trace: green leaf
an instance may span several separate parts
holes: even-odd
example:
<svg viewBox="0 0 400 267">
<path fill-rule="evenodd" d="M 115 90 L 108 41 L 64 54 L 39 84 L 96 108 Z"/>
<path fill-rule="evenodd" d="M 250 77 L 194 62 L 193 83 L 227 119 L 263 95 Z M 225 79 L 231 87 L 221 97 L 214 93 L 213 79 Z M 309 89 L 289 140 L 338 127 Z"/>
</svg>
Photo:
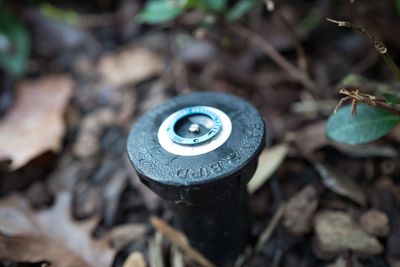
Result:
<svg viewBox="0 0 400 267">
<path fill-rule="evenodd" d="M 383 96 L 386 102 L 390 104 L 395 105 L 400 104 L 400 95 L 393 94 L 389 93 L 385 93 Z"/>
<path fill-rule="evenodd" d="M 1 38 L 3 42 L 4 46 L 0 49 L 0 68 L 9 73 L 16 76 L 20 76 L 24 74 L 26 70 L 26 63 L 30 53 L 30 38 L 27 30 L 25 26 L 18 18 L 13 15 L 7 10 L 3 10 L 0 14 L 0 30 Z"/>
<path fill-rule="evenodd" d="M 41 4 L 39 8 L 41 13 L 45 16 L 51 19 L 63 22 L 69 24 L 76 25 L 78 21 L 79 17 L 77 13 L 72 10 L 59 8 L 48 3 L 44 3 L 46 4 Z"/>
<path fill-rule="evenodd" d="M 227 0 L 202 0 L 203 3 L 206 9 L 212 11 L 217 12 L 221 12 L 226 9 Z"/>
<path fill-rule="evenodd" d="M 325 131 L 328 138 L 340 143 L 353 144 L 359 144 L 372 141 L 381 137 L 387 133 L 400 122 L 400 117 L 388 111 L 375 107 L 371 107 L 365 104 L 358 104 L 356 110 L 356 114 L 353 115 L 351 111 L 351 104 L 339 109 L 337 113 L 332 114 L 327 123 Z"/>
<path fill-rule="evenodd" d="M 233 22 L 241 18 L 241 17 L 252 9 L 254 5 L 254 1 L 250 0 L 242 0 L 238 2 L 228 11 L 227 15 L 226 13 L 226 18 L 229 22 Z"/>
<path fill-rule="evenodd" d="M 400 15 L 400 0 L 396 0 L 397 13 Z"/>
<path fill-rule="evenodd" d="M 157 24 L 165 22 L 172 20 L 181 14 L 184 10 L 178 1 L 170 0 L 151 0 L 147 1 L 143 11 L 139 15 L 139 20 L 145 23 L 152 24 Z"/>
</svg>

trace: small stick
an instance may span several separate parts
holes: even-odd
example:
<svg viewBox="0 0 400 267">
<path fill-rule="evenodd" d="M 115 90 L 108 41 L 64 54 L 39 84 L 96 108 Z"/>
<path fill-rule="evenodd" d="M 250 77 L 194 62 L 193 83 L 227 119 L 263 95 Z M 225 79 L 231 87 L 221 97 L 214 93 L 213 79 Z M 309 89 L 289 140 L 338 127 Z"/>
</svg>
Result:
<svg viewBox="0 0 400 267">
<path fill-rule="evenodd" d="M 301 71 L 308 77 L 308 72 L 307 74 L 308 66 L 307 60 L 306 58 L 304 49 L 298 36 L 295 29 L 291 23 L 286 17 L 283 12 L 279 11 L 280 12 L 277 12 L 278 16 L 287 30 L 290 35 L 295 47 L 297 55 L 298 66 Z"/>
<path fill-rule="evenodd" d="M 177 247 L 183 251 L 187 256 L 196 262 L 200 265 L 206 267 L 216 267 L 216 265 L 211 262 L 207 259 L 199 252 L 191 246 L 185 235 L 181 232 L 175 229 L 159 218 L 152 216 L 151 219 L 151 224 L 163 235 L 168 239 Z"/>
<path fill-rule="evenodd" d="M 268 225 L 264 230 L 260 236 L 255 247 L 255 252 L 259 252 L 264 244 L 265 243 L 269 240 L 273 233 L 280 220 L 283 215 L 285 207 L 285 203 L 281 203 L 278 208 L 273 217 Z"/>
<path fill-rule="evenodd" d="M 359 103 L 364 103 L 370 106 L 374 107 L 378 107 L 386 110 L 396 115 L 400 116 L 400 110 L 395 107 L 391 105 L 388 105 L 384 99 L 371 95 L 363 93 L 361 93 L 357 90 L 353 91 L 349 91 L 345 89 L 342 89 L 338 92 L 341 94 L 346 95 L 346 97 L 343 97 L 336 106 L 334 110 L 334 113 L 338 112 L 337 111 L 345 102 L 350 101 L 352 102 L 352 114 L 355 114 L 356 109 L 356 105 Z"/>
<path fill-rule="evenodd" d="M 316 84 L 311 79 L 295 66 L 279 53 L 270 43 L 254 32 L 242 26 L 238 25 L 230 26 L 231 31 L 245 39 L 249 40 L 252 44 L 257 46 L 263 50 L 274 62 L 284 70 L 288 72 L 291 76 L 297 80 L 306 88 L 314 94 L 319 95 L 320 93 Z"/>
<path fill-rule="evenodd" d="M 363 28 L 350 22 L 346 21 L 340 21 L 329 18 L 327 18 L 328 21 L 336 24 L 340 27 L 346 27 L 359 32 L 366 36 L 373 41 L 376 49 L 383 58 L 385 62 L 396 77 L 396 78 L 400 80 L 400 71 L 398 67 L 395 63 L 392 58 L 388 52 L 387 48 L 384 44 L 384 43 L 379 40 L 373 35 L 367 31 Z"/>
</svg>

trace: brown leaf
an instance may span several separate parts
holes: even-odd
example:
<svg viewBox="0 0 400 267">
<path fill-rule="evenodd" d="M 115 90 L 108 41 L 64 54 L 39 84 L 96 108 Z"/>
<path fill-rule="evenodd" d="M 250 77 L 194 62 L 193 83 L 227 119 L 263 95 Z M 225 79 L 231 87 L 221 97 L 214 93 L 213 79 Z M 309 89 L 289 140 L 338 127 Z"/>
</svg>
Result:
<svg viewBox="0 0 400 267">
<path fill-rule="evenodd" d="M 261 154 L 259 158 L 258 165 L 257 169 L 253 177 L 250 181 L 248 185 L 248 192 L 253 193 L 259 189 L 271 176 L 282 163 L 287 154 L 289 149 L 287 144 L 280 144 L 273 147 L 264 150 Z"/>
<path fill-rule="evenodd" d="M 329 189 L 338 194 L 348 198 L 354 201 L 363 206 L 367 205 L 366 204 L 366 197 L 365 193 L 361 188 L 361 186 L 357 184 L 353 179 L 345 174 L 332 169 L 324 164 L 321 163 L 314 159 L 312 162 L 315 168 L 320 175 L 323 183 Z"/>
<path fill-rule="evenodd" d="M 98 69 L 99 72 L 106 81 L 116 86 L 120 86 L 132 83 L 136 83 L 148 78 L 161 72 L 164 66 L 163 65 L 162 59 L 159 55 L 144 47 L 131 47 L 114 54 L 110 54 L 103 57 L 100 61 Z"/>
<path fill-rule="evenodd" d="M 333 258 L 339 254 L 350 250 L 358 256 L 363 257 L 380 254 L 382 252 L 383 248 L 378 239 L 364 232 L 360 226 L 352 219 L 350 215 L 344 212 L 325 210 L 315 215 L 314 220 L 314 224 L 315 238 L 316 240 L 314 248 L 315 254 L 322 259 L 328 259 Z"/>
<path fill-rule="evenodd" d="M 74 84 L 72 80 L 67 76 L 50 76 L 34 81 L 25 81 L 20 84 L 17 89 L 17 97 L 15 105 L 0 123 L 0 160 L 11 159 L 12 161 L 10 168 L 14 170 L 23 166 L 33 158 L 42 153 L 50 150 L 55 152 L 59 150 L 61 146 L 61 142 L 65 129 L 63 121 L 63 115 L 64 109 L 73 90 Z"/>
<path fill-rule="evenodd" d="M 308 185 L 291 197 L 288 201 L 284 211 L 283 220 L 283 224 L 290 233 L 294 235 L 304 235 L 308 233 L 311 229 L 311 224 L 314 213 L 318 206 L 318 197 L 316 189 L 312 185 Z"/>
<path fill-rule="evenodd" d="M 123 225 L 120 225 L 115 227 L 109 232 L 105 238 L 112 246 L 113 247 L 118 250 L 123 248 L 126 245 L 136 239 L 142 236 L 147 232 L 147 228 L 145 225 L 141 224 L 127 224 Z"/>
<path fill-rule="evenodd" d="M 34 213 L 28 209 L 20 197 L 18 202 L 9 200 L 2 201 L 0 206 L 2 210 L 6 207 L 13 212 L 4 213 L 0 212 L 0 248 L 3 248 L 0 254 L 0 258 L 9 260 L 29 262 L 48 261 L 54 266 L 69 267 L 75 267 L 79 266 L 86 267 L 110 267 L 116 251 L 111 249 L 107 246 L 106 242 L 94 240 L 91 236 L 92 231 L 98 222 L 97 218 L 91 219 L 84 222 L 75 222 L 70 214 L 71 200 L 71 196 L 66 193 L 59 193 L 55 204 L 51 209 L 36 213 Z M 14 220 L 13 218 L 19 218 L 19 220 L 15 220 L 17 226 L 11 231 L 6 221 Z M 14 214 L 12 218 L 7 218 L 7 214 Z M 27 222 L 31 222 L 30 226 Z"/>
<path fill-rule="evenodd" d="M 10 260 L 20 262 L 29 262 L 33 263 L 45 261 L 51 263 L 51 266 L 58 267 L 91 267 L 79 257 L 58 243 L 43 237 L 36 237 L 32 236 L 22 237 L 11 237 L 0 234 L 0 259 Z"/>
<path fill-rule="evenodd" d="M 375 236 L 382 237 L 387 236 L 390 230 L 389 221 L 387 214 L 381 211 L 373 209 L 371 209 L 362 214 L 359 220 L 361 227 L 368 233 Z"/>
<path fill-rule="evenodd" d="M 143 255 L 141 252 L 135 251 L 136 252 L 132 252 L 125 261 L 123 265 L 123 267 L 146 267 L 147 265 Z"/>
<path fill-rule="evenodd" d="M 99 143 L 100 136 L 104 127 L 110 125 L 115 119 L 115 115 L 110 108 L 101 108 L 91 113 L 83 118 L 81 124 L 77 140 L 73 147 L 73 152 L 75 156 L 80 157 L 87 157 L 95 155 L 98 152 L 100 144 Z"/>
<path fill-rule="evenodd" d="M 299 130 L 296 134 L 296 143 L 301 153 L 306 156 L 311 155 L 315 150 L 324 146 L 328 144 L 328 142 L 325 136 L 325 122 L 321 121 L 307 126 Z"/>
<path fill-rule="evenodd" d="M 13 195 L 3 200 L 0 203 L 0 233 L 11 236 L 17 236 L 33 234 L 36 235 L 37 231 L 39 227 L 36 223 L 33 217 L 34 213 L 29 209 L 27 204 L 17 195 Z"/>
<path fill-rule="evenodd" d="M 389 138 L 390 137 L 397 142 L 400 143 L 400 125 L 396 126 L 394 129 L 393 128 L 389 134 Z"/>
</svg>

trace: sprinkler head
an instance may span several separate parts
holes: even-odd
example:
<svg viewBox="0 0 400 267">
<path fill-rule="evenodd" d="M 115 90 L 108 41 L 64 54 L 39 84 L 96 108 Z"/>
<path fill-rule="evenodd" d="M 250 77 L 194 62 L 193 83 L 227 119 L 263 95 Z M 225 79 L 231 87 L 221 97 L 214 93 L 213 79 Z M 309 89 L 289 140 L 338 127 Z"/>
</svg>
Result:
<svg viewBox="0 0 400 267">
<path fill-rule="evenodd" d="M 191 244 L 212 261 L 220 265 L 231 264 L 234 259 L 243 252 L 248 240 L 249 226 L 246 185 L 254 173 L 257 166 L 258 157 L 265 145 L 265 125 L 262 117 L 256 109 L 246 101 L 228 94 L 207 92 L 186 94 L 172 99 L 143 115 L 136 123 L 130 132 L 127 145 L 129 158 L 141 181 L 162 198 L 171 203 L 178 224 L 188 237 Z"/>
</svg>

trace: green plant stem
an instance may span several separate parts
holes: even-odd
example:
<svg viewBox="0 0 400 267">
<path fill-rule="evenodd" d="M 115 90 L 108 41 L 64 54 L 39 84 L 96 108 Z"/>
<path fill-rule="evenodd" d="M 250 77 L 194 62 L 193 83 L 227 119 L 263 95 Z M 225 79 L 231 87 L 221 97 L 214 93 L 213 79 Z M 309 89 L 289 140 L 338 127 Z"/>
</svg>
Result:
<svg viewBox="0 0 400 267">
<path fill-rule="evenodd" d="M 373 102 L 365 101 L 360 101 L 372 107 L 378 107 L 390 112 L 400 117 L 400 110 L 393 106 L 390 106 L 384 103 L 380 102 L 374 102 L 374 104 L 371 103 Z"/>
<path fill-rule="evenodd" d="M 373 41 L 376 49 L 382 56 L 384 58 L 385 62 L 396 77 L 399 81 L 400 79 L 400 71 L 398 67 L 391 57 L 388 53 L 387 49 L 384 43 L 379 40 L 373 35 L 367 31 L 363 28 L 350 22 L 346 21 L 340 21 L 327 18 L 328 21 L 336 24 L 340 27 L 346 27 L 354 30 L 359 32 L 363 34 L 369 38 Z M 400 0 L 397 0 L 398 3 Z"/>
<path fill-rule="evenodd" d="M 395 63 L 392 58 L 389 54 L 388 52 L 381 54 L 385 61 L 388 66 L 394 74 L 399 81 L 400 79 L 400 71 L 398 67 Z"/>
</svg>

